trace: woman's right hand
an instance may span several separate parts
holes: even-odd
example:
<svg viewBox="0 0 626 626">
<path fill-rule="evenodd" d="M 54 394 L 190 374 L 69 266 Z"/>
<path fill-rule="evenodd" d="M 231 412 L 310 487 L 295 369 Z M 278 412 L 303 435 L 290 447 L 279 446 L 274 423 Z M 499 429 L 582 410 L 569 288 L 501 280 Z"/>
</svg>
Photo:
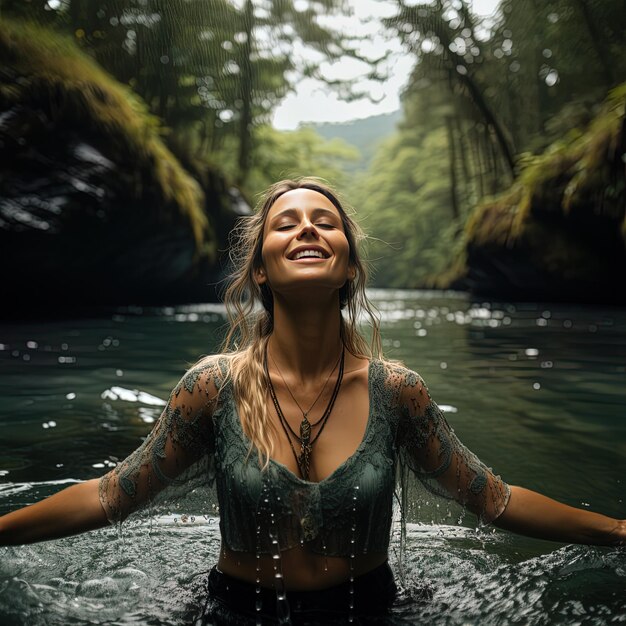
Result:
<svg viewBox="0 0 626 626">
<path fill-rule="evenodd" d="M 0 518 L 0 545 L 15 545 L 59 538 L 107 526 L 108 520 L 99 499 L 98 479 L 93 479 L 69 487 L 37 503 L 12 512 Z"/>
</svg>

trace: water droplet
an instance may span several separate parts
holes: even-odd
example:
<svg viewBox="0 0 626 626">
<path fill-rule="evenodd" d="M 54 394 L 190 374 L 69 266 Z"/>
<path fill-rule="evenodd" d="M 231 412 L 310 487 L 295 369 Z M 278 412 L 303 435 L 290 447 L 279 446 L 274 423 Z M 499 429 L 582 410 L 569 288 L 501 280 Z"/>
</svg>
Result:
<svg viewBox="0 0 626 626">
<path fill-rule="evenodd" d="M 559 74 L 557 70 L 555 69 L 551 69 L 547 74 L 544 79 L 547 86 L 551 87 L 552 86 L 553 86 L 559 82 Z"/>
</svg>

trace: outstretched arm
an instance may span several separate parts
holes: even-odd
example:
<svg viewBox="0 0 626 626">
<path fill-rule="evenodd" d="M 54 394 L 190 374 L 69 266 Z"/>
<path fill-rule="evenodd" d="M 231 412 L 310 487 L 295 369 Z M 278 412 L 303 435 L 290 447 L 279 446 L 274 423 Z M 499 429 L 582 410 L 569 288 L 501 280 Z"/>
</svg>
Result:
<svg viewBox="0 0 626 626">
<path fill-rule="evenodd" d="M 399 399 L 402 415 L 398 432 L 398 445 L 405 462 L 428 490 L 459 502 L 477 515 L 485 522 L 494 523 L 497 527 L 532 537 L 570 543 L 605 545 L 626 545 L 626 520 L 620 520 L 566 505 L 522 487 L 509 487 L 460 442 L 447 422 L 442 412 L 432 400 L 422 379 L 412 371 L 404 370 L 401 375 Z"/>
<path fill-rule="evenodd" d="M 217 395 L 215 381 L 217 365 L 211 361 L 190 370 L 173 391 L 163 413 L 142 445 L 118 466 L 103 477 L 72 486 L 40 502 L 0 517 L 0 545 L 13 545 L 63 537 L 105 526 L 108 520 L 114 522 L 123 520 L 133 511 L 149 502 L 156 493 L 171 483 L 190 466 L 212 452 L 212 415 Z"/>
<path fill-rule="evenodd" d="M 98 497 L 98 479 L 93 479 L 82 483 L 73 485 L 37 503 L 0 517 L 0 545 L 14 545 L 59 538 L 99 528 L 107 525 L 108 521 Z"/>
<path fill-rule="evenodd" d="M 626 520 L 619 520 L 593 512 L 565 505 L 536 492 L 517 486 L 510 486 L 511 494 L 508 504 L 503 512 L 494 522 L 497 527 L 521 534 L 537 538 L 563 542 L 602 545 L 626 545 Z"/>
</svg>

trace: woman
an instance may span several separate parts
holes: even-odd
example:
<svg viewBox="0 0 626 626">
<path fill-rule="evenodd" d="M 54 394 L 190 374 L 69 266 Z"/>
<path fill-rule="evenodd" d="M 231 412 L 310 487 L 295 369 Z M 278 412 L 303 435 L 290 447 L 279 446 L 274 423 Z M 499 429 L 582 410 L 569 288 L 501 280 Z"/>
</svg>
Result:
<svg viewBox="0 0 626 626">
<path fill-rule="evenodd" d="M 0 544 L 16 544 L 54 538 L 95 528 L 123 519 L 174 480 L 180 483 L 199 461 L 207 460 L 218 491 L 222 545 L 218 562 L 209 577 L 206 619 L 216 623 L 326 623 L 386 614 L 395 597 L 395 585 L 387 562 L 395 476 L 412 473 L 430 490 L 461 503 L 486 523 L 527 535 L 566 542 L 618 545 L 626 540 L 626 521 L 572 508 L 521 487 L 508 487 L 457 440 L 420 377 L 401 365 L 382 360 L 377 325 L 365 295 L 366 272 L 357 250 L 359 231 L 332 191 L 315 178 L 280 182 L 269 189 L 258 212 L 243 223 L 232 257 L 236 268 L 225 298 L 231 324 L 223 354 L 202 360 L 186 374 L 174 390 L 161 417 L 143 445 L 104 477 L 71 487 L 43 501 L 0 518 Z M 365 312 L 372 321 L 371 347 L 357 330 L 357 319 Z"/>
</svg>

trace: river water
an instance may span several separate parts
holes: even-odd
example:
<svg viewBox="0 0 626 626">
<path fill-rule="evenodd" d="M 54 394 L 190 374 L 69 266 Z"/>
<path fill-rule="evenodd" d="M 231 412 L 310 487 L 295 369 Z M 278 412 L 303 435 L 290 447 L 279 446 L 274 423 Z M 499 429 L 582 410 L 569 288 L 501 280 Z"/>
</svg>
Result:
<svg viewBox="0 0 626 626">
<path fill-rule="evenodd" d="M 532 303 L 477 302 L 460 293 L 377 290 L 370 292 L 380 311 L 386 356 L 401 360 L 421 373 L 461 440 L 510 483 L 535 489 L 569 504 L 621 517 L 626 516 L 626 310 Z M 0 513 L 31 503 L 75 481 L 99 476 L 134 449 L 159 415 L 165 399 L 186 368 L 202 355 L 215 351 L 225 326 L 220 304 L 153 309 L 128 308 L 87 318 L 0 325 Z M 400 597 L 392 620 L 400 624 L 626 624 L 626 549 L 573 546 L 528 539 L 488 528 L 476 528 L 472 517 L 415 489 L 412 499 Z M 216 560 L 219 544 L 214 502 L 199 486 L 190 495 L 172 500 L 123 526 L 30 546 L 0 548 L 0 624 L 58 625 L 99 624 L 186 624 L 202 603 L 205 574 Z M 419 594 L 425 586 L 432 592 L 429 601 Z M 398 554 L 394 549 L 391 561 L 399 571 Z"/>
</svg>

